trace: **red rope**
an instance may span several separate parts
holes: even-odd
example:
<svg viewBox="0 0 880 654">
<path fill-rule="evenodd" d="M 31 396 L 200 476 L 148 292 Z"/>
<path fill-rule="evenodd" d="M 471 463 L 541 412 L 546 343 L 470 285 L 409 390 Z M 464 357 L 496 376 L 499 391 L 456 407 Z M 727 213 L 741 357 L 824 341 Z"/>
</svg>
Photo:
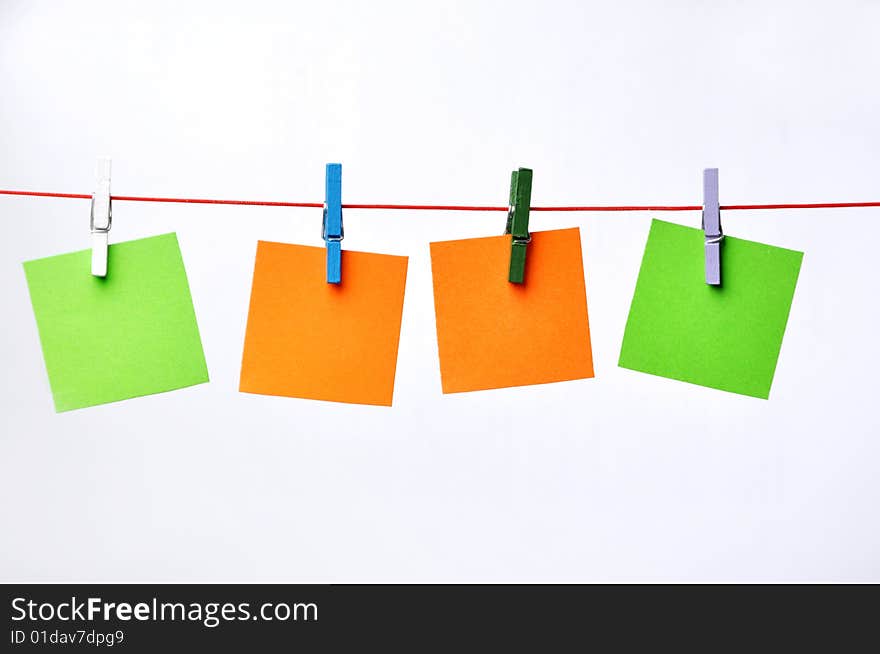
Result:
<svg viewBox="0 0 880 654">
<path fill-rule="evenodd" d="M 113 195 L 111 200 L 122 201 L 203 204 L 311 208 L 322 208 L 324 203 L 207 199 L 131 196 Z M 533 206 L 530 211 L 563 212 L 578 212 L 693 211 L 702 210 L 702 205 L 622 205 L 618 206 Z M 458 211 L 474 211 L 478 212 L 507 211 L 508 207 L 500 206 L 386 204 L 343 204 L 343 208 L 350 209 L 419 210 Z M 880 201 L 865 202 L 799 203 L 722 205 L 721 210 L 758 210 L 828 208 L 880 207 Z M 0 195 L 84 199 L 91 199 L 92 195 L 65 193 L 10 190 L 0 190 Z"/>
</svg>

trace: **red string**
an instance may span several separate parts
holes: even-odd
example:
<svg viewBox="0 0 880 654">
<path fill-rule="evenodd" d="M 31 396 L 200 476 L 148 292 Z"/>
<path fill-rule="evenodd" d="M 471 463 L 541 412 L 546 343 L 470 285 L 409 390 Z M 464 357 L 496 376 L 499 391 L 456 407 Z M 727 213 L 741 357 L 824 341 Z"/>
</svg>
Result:
<svg viewBox="0 0 880 654">
<path fill-rule="evenodd" d="M 203 204 L 311 208 L 322 208 L 324 203 L 206 199 L 133 196 L 112 195 L 111 200 L 122 201 Z M 531 206 L 530 211 L 563 212 L 584 212 L 695 211 L 703 209 L 701 205 L 631 205 L 607 206 Z M 343 204 L 343 208 L 350 209 L 421 210 L 490 212 L 491 211 L 508 211 L 508 206 L 450 205 L 382 204 Z M 759 210 L 825 208 L 880 207 L 880 201 L 864 202 L 794 203 L 766 204 L 749 204 L 721 205 L 721 210 Z M 0 195 L 84 199 L 91 199 L 92 195 L 82 194 L 10 190 L 0 190 Z"/>
</svg>

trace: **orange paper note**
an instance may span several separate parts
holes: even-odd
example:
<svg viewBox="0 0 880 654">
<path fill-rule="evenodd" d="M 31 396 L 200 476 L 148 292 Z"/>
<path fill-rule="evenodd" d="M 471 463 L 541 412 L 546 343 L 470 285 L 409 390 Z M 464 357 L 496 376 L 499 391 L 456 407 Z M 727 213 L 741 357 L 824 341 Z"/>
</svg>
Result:
<svg viewBox="0 0 880 654">
<path fill-rule="evenodd" d="M 524 284 L 508 282 L 508 271 L 511 249 L 511 235 L 431 243 L 431 254 L 437 331 L 443 393 L 451 393 L 553 382 L 594 377 L 579 228 L 533 232 L 528 249 Z"/>
<path fill-rule="evenodd" d="M 392 400 L 407 267 L 407 257 L 348 251 L 342 253 L 342 284 L 326 283 L 326 252 L 325 248 L 258 241 L 251 298 L 245 338 L 240 387 L 243 392 L 353 403 L 391 406 Z"/>
</svg>

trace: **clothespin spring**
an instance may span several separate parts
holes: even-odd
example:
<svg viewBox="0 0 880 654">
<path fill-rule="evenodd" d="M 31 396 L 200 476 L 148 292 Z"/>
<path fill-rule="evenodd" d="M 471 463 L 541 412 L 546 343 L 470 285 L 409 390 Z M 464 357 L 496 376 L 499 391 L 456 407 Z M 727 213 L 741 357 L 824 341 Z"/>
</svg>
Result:
<svg viewBox="0 0 880 654">
<path fill-rule="evenodd" d="M 322 233 L 322 239 L 327 242 L 339 242 L 343 240 L 344 236 L 344 224 L 340 229 L 339 235 L 328 235 L 327 226 L 327 217 L 328 209 L 326 201 L 323 206 Z"/>
<path fill-rule="evenodd" d="M 104 233 L 109 232 L 112 224 L 112 200 L 109 204 L 108 207 L 106 224 L 97 224 L 95 218 L 95 196 L 94 193 L 91 199 L 90 220 L 90 231 L 93 233 Z"/>
</svg>

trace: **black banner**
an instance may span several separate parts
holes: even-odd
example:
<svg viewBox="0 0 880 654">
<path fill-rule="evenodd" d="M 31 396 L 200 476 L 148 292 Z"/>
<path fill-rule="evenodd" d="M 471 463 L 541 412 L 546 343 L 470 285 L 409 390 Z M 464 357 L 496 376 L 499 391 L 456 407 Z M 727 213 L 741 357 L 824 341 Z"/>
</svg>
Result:
<svg viewBox="0 0 880 654">
<path fill-rule="evenodd" d="M 89 585 L 5 585 L 7 627 L 4 652 L 125 650 L 130 652 L 249 651 L 399 651 L 496 649 L 511 646 L 539 651 L 673 647 L 712 651 L 732 646 L 762 649 L 771 645 L 788 649 L 798 641 L 839 651 L 847 641 L 865 646 L 877 638 L 869 629 L 876 621 L 879 596 L 877 586 L 551 585 Z"/>
</svg>

